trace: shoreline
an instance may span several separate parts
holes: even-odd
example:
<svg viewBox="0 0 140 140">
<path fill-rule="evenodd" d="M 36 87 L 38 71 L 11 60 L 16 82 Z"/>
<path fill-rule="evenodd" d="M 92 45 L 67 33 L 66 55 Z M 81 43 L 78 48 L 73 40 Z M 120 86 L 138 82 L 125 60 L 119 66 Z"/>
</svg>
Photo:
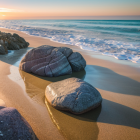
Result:
<svg viewBox="0 0 140 140">
<path fill-rule="evenodd" d="M 22 31 L 11 29 L 6 28 L 4 27 L 0 27 L 0 29 L 10 30 L 14 31 L 18 31 L 30 36 L 37 37 L 49 40 L 49 41 L 54 42 L 60 44 L 67 45 L 65 46 L 70 46 L 78 48 L 79 52 L 80 50 L 83 51 L 87 51 L 85 52 L 91 55 L 93 54 L 94 55 L 98 55 L 97 59 L 98 58 L 99 59 L 103 59 L 111 61 L 117 63 L 130 66 L 135 67 L 139 67 L 140 69 L 140 63 L 138 63 L 128 60 L 118 59 L 114 56 L 111 56 L 107 55 L 97 52 L 91 51 L 92 50 L 88 50 L 84 49 L 86 50 L 83 49 L 79 46 L 78 46 L 67 44 L 60 42 L 54 41 L 49 38 L 45 37 L 37 36 L 28 34 L 28 33 L 25 32 L 27 31 Z M 92 54 L 89 53 L 91 52 Z"/>
<path fill-rule="evenodd" d="M 55 42 L 48 39 L 43 38 L 29 35 L 22 32 L 16 30 L 4 29 L 0 28 L 1 31 L 4 32 L 16 33 L 23 37 L 26 41 L 30 43 L 29 48 L 36 47 L 43 45 L 59 46 L 63 46 L 71 48 L 75 51 L 80 52 L 86 60 L 87 64 L 85 72 L 74 73 L 71 75 L 63 76 L 55 78 L 45 78 L 19 71 L 18 66 L 22 56 L 29 50 L 27 49 L 23 49 L 16 51 L 11 55 L 0 56 L 0 98 L 5 101 L 6 105 L 9 107 L 15 107 L 22 115 L 26 119 L 33 129 L 35 133 L 40 140 L 48 139 L 53 140 L 58 139 L 62 140 L 65 138 L 69 140 L 72 135 L 74 139 L 75 138 L 81 138 L 81 137 L 89 139 L 93 137 L 100 140 L 105 139 L 127 139 L 129 138 L 134 140 L 140 138 L 140 119 L 139 121 L 140 113 L 140 68 L 129 65 L 126 65 L 114 62 L 114 60 L 108 60 L 100 59 L 93 53 L 82 50 L 76 46 L 68 45 Z M 82 115 L 81 118 L 64 112 L 60 112 L 50 107 L 50 109 L 63 134 L 59 133 L 59 131 L 53 123 L 49 115 L 45 102 L 44 94 L 46 85 L 52 82 L 62 80 L 71 77 L 76 77 L 80 78 L 96 87 L 101 94 L 103 98 L 103 102 L 101 107 L 97 110 L 97 114 L 95 119 L 89 117 L 93 115 L 94 111 L 90 112 L 86 116 Z M 83 131 L 83 134 L 79 133 Z"/>
<path fill-rule="evenodd" d="M 138 81 L 139 83 L 140 81 L 140 76 L 137 77 L 139 78 L 134 78 L 135 76 L 140 74 L 140 64 L 131 62 L 126 60 L 119 60 L 109 56 L 99 54 L 93 53 L 95 52 L 83 50 L 81 49 L 77 46 L 70 45 L 52 41 L 50 39 L 42 38 L 44 37 L 34 36 L 30 35 L 25 33 L 21 31 L 11 29 L 1 28 L 0 29 L 2 32 L 6 32 L 17 33 L 24 38 L 31 44 L 28 46 L 32 48 L 37 47 L 43 45 L 51 45 L 57 47 L 67 47 L 71 48 L 75 51 L 77 51 L 79 52 L 86 57 L 87 60 L 88 58 L 87 64 L 92 64 L 94 63 L 90 60 L 93 59 L 99 63 L 94 62 L 95 65 L 97 65 L 101 66 L 106 67 L 118 73 L 119 74 L 123 75 Z M 121 67 L 122 69 L 120 70 L 119 71 L 117 67 Z M 131 72 L 127 72 L 128 70 L 128 68 Z M 132 72 L 133 70 L 134 72 L 133 74 Z M 43 43 L 40 42 L 42 41 Z M 32 45 L 33 43 L 33 47 Z"/>
</svg>

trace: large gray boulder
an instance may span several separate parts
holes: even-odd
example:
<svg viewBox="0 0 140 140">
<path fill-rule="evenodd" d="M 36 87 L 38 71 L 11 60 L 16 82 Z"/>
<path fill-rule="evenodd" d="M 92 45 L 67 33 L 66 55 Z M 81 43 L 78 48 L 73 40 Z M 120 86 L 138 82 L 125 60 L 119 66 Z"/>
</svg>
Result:
<svg viewBox="0 0 140 140">
<path fill-rule="evenodd" d="M 8 108 L 0 106 L 0 140 L 37 140 L 37 138 L 34 133 L 32 129 L 25 119 L 20 115 L 20 114 L 15 108 L 9 107 Z"/>
<path fill-rule="evenodd" d="M 57 82 L 52 83 L 47 86 L 45 92 L 45 96 L 47 100 L 53 107 L 57 109 L 69 111 L 75 114 L 81 114 L 86 112 L 97 107 L 101 104 L 102 100 L 102 98 L 99 92 L 93 86 L 88 83 L 83 81 L 83 80 L 76 78 L 71 78 Z"/>
<path fill-rule="evenodd" d="M 86 65 L 86 61 L 84 59 L 81 54 L 72 52 L 72 49 L 65 47 L 56 47 L 45 45 L 38 47 L 33 49 L 29 51 L 21 61 L 20 64 L 19 69 L 29 73 L 33 73 L 42 76 L 55 77 L 68 74 L 72 74 L 72 71 L 79 71 L 84 69 Z"/>
</svg>

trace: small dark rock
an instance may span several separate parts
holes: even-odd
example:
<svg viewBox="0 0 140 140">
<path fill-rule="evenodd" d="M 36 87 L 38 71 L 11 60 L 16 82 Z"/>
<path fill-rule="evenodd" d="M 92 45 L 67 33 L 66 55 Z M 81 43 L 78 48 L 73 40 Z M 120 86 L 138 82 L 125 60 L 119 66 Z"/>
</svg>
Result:
<svg viewBox="0 0 140 140">
<path fill-rule="evenodd" d="M 25 39 L 21 37 L 17 34 L 13 34 L 13 35 L 10 33 L 8 33 L 0 32 L 0 45 L 4 47 L 1 48 L 0 49 L 0 54 L 6 54 L 8 53 L 8 50 L 18 50 L 23 48 L 27 48 L 29 45 L 29 43 L 25 41 Z M 3 48 L 5 49 L 5 53 L 4 53 Z"/>
</svg>

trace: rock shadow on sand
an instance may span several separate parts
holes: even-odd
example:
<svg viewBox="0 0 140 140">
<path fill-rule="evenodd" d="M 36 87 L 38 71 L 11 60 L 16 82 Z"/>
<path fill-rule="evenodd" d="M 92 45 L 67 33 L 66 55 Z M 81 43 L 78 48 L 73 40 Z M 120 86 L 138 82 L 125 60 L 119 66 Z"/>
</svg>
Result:
<svg viewBox="0 0 140 140">
<path fill-rule="evenodd" d="M 82 140 L 89 139 L 89 140 L 94 139 L 98 139 L 98 135 L 100 131 L 97 123 L 103 123 L 116 125 L 132 127 L 133 128 L 140 129 L 140 112 L 137 111 L 131 108 L 114 102 L 104 99 L 103 100 L 102 105 L 101 105 L 97 108 L 83 114 L 79 115 L 75 115 L 68 112 L 64 111 L 57 110 L 54 108 L 47 102 L 47 107 L 51 115 L 52 120 L 64 136 L 69 138 L 71 140 L 78 140 L 78 139 Z"/>
<path fill-rule="evenodd" d="M 140 112 L 135 110 L 131 108 L 114 102 L 104 99 L 103 99 L 102 103 L 99 107 L 88 112 L 80 115 L 75 115 L 65 111 L 60 111 L 66 115 L 70 116 L 78 120 L 86 121 L 91 122 L 96 122 L 107 123 L 111 124 L 127 126 L 135 128 L 140 129 Z"/>
<path fill-rule="evenodd" d="M 100 115 L 97 120 L 97 122 L 107 123 L 111 124 L 127 126 L 135 128 L 140 129 L 140 112 L 135 110 L 131 108 L 114 102 L 104 99 L 103 99 L 101 111 Z"/>
<path fill-rule="evenodd" d="M 85 69 L 86 73 L 86 75 L 84 81 L 88 82 L 89 83 L 93 86 L 100 89 L 113 92 L 124 94 L 138 96 L 140 96 L 140 83 L 132 79 L 125 76 L 120 75 L 109 69 L 104 67 L 93 65 L 87 65 Z"/>
</svg>

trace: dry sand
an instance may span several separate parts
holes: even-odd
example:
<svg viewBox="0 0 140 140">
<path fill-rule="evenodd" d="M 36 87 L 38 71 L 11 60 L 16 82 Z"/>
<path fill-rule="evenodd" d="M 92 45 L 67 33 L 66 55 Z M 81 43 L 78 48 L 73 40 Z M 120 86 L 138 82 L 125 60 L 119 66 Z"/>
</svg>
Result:
<svg viewBox="0 0 140 140">
<path fill-rule="evenodd" d="M 72 46 L 50 41 L 50 40 L 39 37 L 30 36 L 26 34 L 19 31 L 12 30 L 0 28 L 0 31 L 6 32 L 17 33 L 21 36 L 25 38 L 30 44 L 30 48 L 17 51 L 12 52 L 7 55 L 0 55 L 0 99 L 4 100 L 7 107 L 15 107 L 28 122 L 33 129 L 39 140 L 61 140 L 65 139 L 72 140 L 124 140 L 136 140 L 140 139 L 140 68 L 135 65 L 123 65 L 112 60 L 108 60 L 98 59 L 94 53 L 81 50 L 77 46 Z M 83 71 L 69 75 L 53 78 L 42 77 L 19 71 L 18 66 L 21 59 L 26 53 L 31 48 L 41 46 L 39 45 L 65 46 L 69 47 L 75 50 L 80 52 L 86 60 L 87 64 L 85 71 Z M 70 77 L 77 77 L 82 79 L 88 82 L 98 89 L 101 94 L 103 98 L 102 105 L 96 109 L 86 113 L 82 115 L 74 115 L 67 112 L 57 110 L 53 108 L 49 104 L 46 108 L 45 101 L 45 88 L 49 83 L 57 81 L 62 80 Z"/>
</svg>

